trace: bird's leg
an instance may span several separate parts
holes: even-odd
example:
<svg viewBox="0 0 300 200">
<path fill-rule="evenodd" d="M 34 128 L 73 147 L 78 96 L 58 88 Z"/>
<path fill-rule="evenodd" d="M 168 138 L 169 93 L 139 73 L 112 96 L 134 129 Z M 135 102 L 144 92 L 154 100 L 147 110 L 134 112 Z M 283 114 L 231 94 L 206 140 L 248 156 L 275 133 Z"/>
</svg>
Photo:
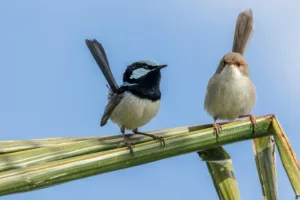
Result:
<svg viewBox="0 0 300 200">
<path fill-rule="evenodd" d="M 254 115 L 250 114 L 246 114 L 244 115 L 240 115 L 238 118 L 250 117 L 249 118 L 251 122 L 252 128 L 252 133 L 254 134 L 255 133 L 255 129 L 258 125 L 257 126 L 256 117 L 255 119 Z"/>
<path fill-rule="evenodd" d="M 132 147 L 134 147 L 134 143 L 128 141 L 128 140 L 125 135 L 125 128 L 123 125 L 121 128 L 122 135 L 126 145 L 130 151 L 131 154 L 134 154 Z"/>
<path fill-rule="evenodd" d="M 220 133 L 222 130 L 222 129 L 221 125 L 220 125 L 216 123 L 217 117 L 214 117 L 214 120 L 213 127 L 215 131 L 217 139 L 218 138 Z"/>
<path fill-rule="evenodd" d="M 135 130 L 132 130 L 134 134 L 137 134 L 147 136 L 153 138 L 154 140 L 158 140 L 159 141 L 164 145 L 162 146 L 165 146 L 165 142 L 163 137 L 157 136 L 154 135 L 141 132 L 138 131 L 138 129 L 133 129 Z"/>
</svg>

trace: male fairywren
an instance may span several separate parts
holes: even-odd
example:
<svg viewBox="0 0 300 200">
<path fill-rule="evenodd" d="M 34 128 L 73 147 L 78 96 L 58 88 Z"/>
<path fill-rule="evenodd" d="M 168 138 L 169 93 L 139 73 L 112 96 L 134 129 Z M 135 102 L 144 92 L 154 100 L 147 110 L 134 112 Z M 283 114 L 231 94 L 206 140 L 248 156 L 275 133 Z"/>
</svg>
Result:
<svg viewBox="0 0 300 200">
<path fill-rule="evenodd" d="M 103 47 L 97 40 L 86 40 L 86 44 L 93 56 L 107 81 L 109 86 L 110 92 L 108 96 L 109 101 L 105 109 L 99 125 L 103 126 L 107 123 L 108 119 L 115 123 L 119 126 L 123 136 L 123 138 L 131 153 L 133 153 L 132 147 L 133 143 L 128 142 L 125 136 L 125 129 L 131 130 L 136 134 L 148 136 L 163 143 L 165 146 L 164 138 L 150 134 L 139 132 L 138 128 L 146 124 L 155 117 L 158 112 L 160 107 L 161 91 L 160 92 L 161 69 L 168 65 L 159 65 L 152 61 L 141 61 L 135 62 L 128 66 L 123 75 L 123 84 L 119 87 L 116 82 L 111 71 L 107 57 Z"/>
<path fill-rule="evenodd" d="M 216 119 L 227 120 L 234 120 L 243 117 L 250 117 L 250 119 L 252 124 L 253 132 L 256 125 L 255 117 L 251 114 L 249 114 L 256 102 L 256 90 L 254 84 L 250 78 L 250 74 L 247 62 L 244 58 L 243 55 L 251 35 L 254 28 L 252 10 L 250 9 L 240 13 L 237 19 L 232 52 L 225 54 L 221 60 L 215 74 L 210 78 L 207 89 L 204 105 L 205 110 L 213 117 L 214 121 L 213 125 L 218 138 L 221 126 L 216 123 Z"/>
</svg>

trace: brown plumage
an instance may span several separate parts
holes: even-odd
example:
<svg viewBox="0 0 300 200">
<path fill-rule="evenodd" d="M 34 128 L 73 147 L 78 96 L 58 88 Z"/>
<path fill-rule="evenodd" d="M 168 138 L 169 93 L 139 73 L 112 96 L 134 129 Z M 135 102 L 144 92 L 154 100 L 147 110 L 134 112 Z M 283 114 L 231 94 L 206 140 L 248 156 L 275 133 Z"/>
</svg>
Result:
<svg viewBox="0 0 300 200">
<path fill-rule="evenodd" d="M 250 9 L 240 13 L 237 20 L 233 44 L 232 52 L 225 54 L 221 60 L 215 73 L 209 81 L 205 98 L 204 107 L 207 112 L 213 117 L 214 121 L 213 125 L 217 135 L 217 137 L 221 128 L 216 122 L 217 119 L 228 120 L 234 120 L 240 117 L 250 117 L 254 129 L 254 125 L 256 124 L 254 116 L 248 113 L 253 109 L 256 102 L 256 90 L 254 85 L 250 78 L 250 73 L 247 62 L 243 56 L 254 27 L 253 20 L 252 10 Z"/>
</svg>

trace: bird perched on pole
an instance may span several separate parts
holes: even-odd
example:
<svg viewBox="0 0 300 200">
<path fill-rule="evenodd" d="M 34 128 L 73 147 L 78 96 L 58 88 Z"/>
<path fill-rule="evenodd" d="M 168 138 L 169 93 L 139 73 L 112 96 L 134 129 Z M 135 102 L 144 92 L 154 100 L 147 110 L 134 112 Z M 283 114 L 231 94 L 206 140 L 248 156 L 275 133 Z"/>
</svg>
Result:
<svg viewBox="0 0 300 200">
<path fill-rule="evenodd" d="M 119 126 L 123 136 L 123 138 L 131 153 L 133 153 L 132 147 L 134 144 L 129 142 L 125 136 L 125 129 L 132 130 L 133 133 L 151 137 L 155 140 L 158 140 L 165 145 L 164 138 L 150 134 L 139 132 L 138 128 L 146 124 L 155 117 L 158 112 L 160 107 L 161 91 L 160 92 L 161 69 L 168 65 L 160 65 L 152 61 L 141 61 L 135 62 L 128 66 L 123 75 L 123 85 L 118 86 L 110 69 L 109 63 L 103 46 L 96 40 L 84 40 L 107 81 L 110 90 L 108 97 L 109 101 L 105 109 L 99 125 L 103 126 L 107 123 L 108 119 L 115 123 Z"/>
<path fill-rule="evenodd" d="M 215 74 L 210 79 L 207 88 L 204 105 L 205 110 L 213 117 L 214 121 L 213 126 L 218 137 L 222 127 L 216 123 L 216 120 L 233 120 L 244 117 L 249 117 L 252 124 L 253 132 L 256 125 L 256 119 L 250 112 L 253 108 L 256 102 L 256 89 L 250 77 L 250 73 L 248 65 L 243 55 L 249 41 L 254 28 L 252 9 L 243 11 L 239 14 L 237 19 L 233 43 L 232 52 L 225 54 L 221 60 Z"/>
</svg>

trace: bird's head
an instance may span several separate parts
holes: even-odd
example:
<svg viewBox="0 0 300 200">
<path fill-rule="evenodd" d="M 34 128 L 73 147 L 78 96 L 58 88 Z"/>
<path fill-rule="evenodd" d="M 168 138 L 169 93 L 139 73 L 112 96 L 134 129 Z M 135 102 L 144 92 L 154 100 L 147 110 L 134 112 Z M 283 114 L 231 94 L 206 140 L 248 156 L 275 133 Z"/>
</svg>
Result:
<svg viewBox="0 0 300 200">
<path fill-rule="evenodd" d="M 248 67 L 248 65 L 246 61 L 243 56 L 239 53 L 234 52 L 230 52 L 230 53 L 225 54 L 221 60 L 218 68 L 216 72 L 217 74 L 236 75 L 241 75 L 250 77 L 250 73 Z"/>
<path fill-rule="evenodd" d="M 123 82 L 127 84 L 138 84 L 136 85 L 143 84 L 151 85 L 155 84 L 159 84 L 161 77 L 161 75 L 160 70 L 168 65 L 160 65 L 155 62 L 151 61 L 137 61 L 139 62 L 135 62 L 128 66 L 126 70 L 123 75 Z"/>
</svg>

